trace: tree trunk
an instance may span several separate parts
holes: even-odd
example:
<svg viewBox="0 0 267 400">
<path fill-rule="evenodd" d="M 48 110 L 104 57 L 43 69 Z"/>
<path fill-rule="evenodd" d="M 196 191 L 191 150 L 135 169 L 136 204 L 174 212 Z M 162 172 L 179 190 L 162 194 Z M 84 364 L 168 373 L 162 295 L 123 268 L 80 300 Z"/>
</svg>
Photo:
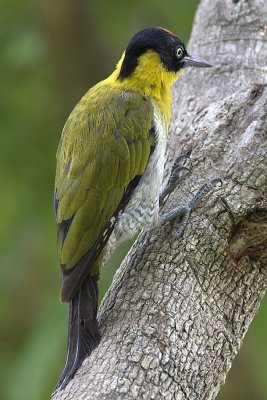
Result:
<svg viewBox="0 0 267 400">
<path fill-rule="evenodd" d="M 101 344 L 84 363 L 65 390 L 54 394 L 53 399 L 92 399 L 96 400 L 119 399 L 214 399 L 223 383 L 234 358 L 239 350 L 248 327 L 258 309 L 267 287 L 267 167 L 266 163 L 267 143 L 267 87 L 266 83 L 267 31 L 266 19 L 267 5 L 266 0 L 203 0 L 197 13 L 188 49 L 212 62 L 215 67 L 208 69 L 188 69 L 174 87 L 173 113 L 167 170 L 177 154 L 191 153 L 192 172 L 184 177 L 179 187 L 171 195 L 164 207 L 164 212 L 189 199 L 202 184 L 220 176 L 224 184 L 212 192 L 191 215 L 190 221 L 182 237 L 173 243 L 169 240 L 175 224 L 168 224 L 141 235 L 117 272 L 112 285 L 99 309 L 99 322 L 102 333 Z"/>
</svg>

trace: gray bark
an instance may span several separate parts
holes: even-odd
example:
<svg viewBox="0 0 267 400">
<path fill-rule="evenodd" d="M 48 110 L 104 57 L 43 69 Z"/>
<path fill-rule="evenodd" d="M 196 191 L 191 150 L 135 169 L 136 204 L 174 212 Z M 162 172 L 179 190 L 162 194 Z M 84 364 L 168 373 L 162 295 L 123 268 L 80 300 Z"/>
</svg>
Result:
<svg viewBox="0 0 267 400">
<path fill-rule="evenodd" d="M 170 223 L 141 235 L 117 272 L 112 285 L 99 309 L 99 322 L 102 333 L 101 344 L 85 362 L 64 391 L 54 394 L 53 400 L 106 399 L 214 399 L 223 383 L 234 358 L 238 352 L 245 334 L 259 306 L 267 287 L 267 167 L 266 162 L 267 140 L 267 68 L 267 2 L 263 0 L 203 0 L 197 13 L 188 49 L 214 63 L 214 68 L 202 70 L 187 70 L 174 88 L 173 114 L 167 171 L 177 154 L 191 152 L 192 172 L 184 177 L 180 185 L 171 195 L 164 207 L 164 212 L 189 199 L 202 184 L 218 176 L 223 179 L 223 186 L 215 189 L 192 214 L 188 226 L 180 239 L 171 244 L 170 236 L 175 224 Z"/>
</svg>

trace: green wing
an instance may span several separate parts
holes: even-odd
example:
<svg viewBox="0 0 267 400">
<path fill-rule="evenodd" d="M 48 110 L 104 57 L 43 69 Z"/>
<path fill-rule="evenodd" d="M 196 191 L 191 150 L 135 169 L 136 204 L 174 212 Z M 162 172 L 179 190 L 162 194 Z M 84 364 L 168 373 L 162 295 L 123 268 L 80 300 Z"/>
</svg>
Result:
<svg viewBox="0 0 267 400">
<path fill-rule="evenodd" d="M 64 128 L 57 155 L 57 166 L 55 196 L 55 210 L 58 227 L 58 253 L 63 273 L 67 277 L 62 283 L 65 294 L 62 299 L 67 302 L 73 297 L 88 273 L 97 274 L 99 266 L 96 259 L 113 229 L 111 218 L 127 203 L 131 190 L 145 170 L 155 139 L 154 135 L 150 135 L 153 123 L 153 108 L 151 102 L 143 96 L 133 92 L 120 92 L 104 85 L 97 85 L 88 92 L 78 104 L 69 117 Z"/>
</svg>

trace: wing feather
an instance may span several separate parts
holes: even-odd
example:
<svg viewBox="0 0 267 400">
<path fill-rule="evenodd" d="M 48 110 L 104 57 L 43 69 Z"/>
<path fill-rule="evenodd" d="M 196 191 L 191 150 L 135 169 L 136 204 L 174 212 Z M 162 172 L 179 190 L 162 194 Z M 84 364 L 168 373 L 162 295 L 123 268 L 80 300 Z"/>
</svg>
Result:
<svg viewBox="0 0 267 400">
<path fill-rule="evenodd" d="M 71 114 L 64 128 L 57 155 L 57 168 L 55 193 L 56 219 L 58 226 L 58 253 L 63 272 L 67 277 L 68 289 L 63 287 L 64 297 L 73 296 L 87 273 L 93 273 L 96 269 L 97 257 L 112 231 L 113 227 L 110 221 L 126 205 L 132 191 L 145 170 L 153 145 L 149 137 L 153 122 L 153 106 L 147 99 L 136 93 L 132 92 L 120 93 L 114 89 L 111 91 L 100 85 L 87 93 Z M 74 287 L 71 290 L 72 274 Z M 76 271 L 80 268 L 88 271 Z M 105 230 L 109 233 L 104 235 Z"/>
</svg>

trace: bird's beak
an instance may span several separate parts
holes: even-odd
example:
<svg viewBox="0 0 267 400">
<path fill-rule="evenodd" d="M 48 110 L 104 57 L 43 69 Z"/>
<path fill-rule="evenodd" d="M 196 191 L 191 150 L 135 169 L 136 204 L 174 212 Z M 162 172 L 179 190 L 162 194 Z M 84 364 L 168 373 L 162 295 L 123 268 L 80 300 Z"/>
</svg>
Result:
<svg viewBox="0 0 267 400">
<path fill-rule="evenodd" d="M 185 63 L 185 67 L 189 67 L 187 66 L 194 67 L 203 68 L 212 67 L 212 65 L 205 60 L 197 56 L 193 55 L 186 54 L 188 55 L 184 56 L 182 61 Z"/>
</svg>

